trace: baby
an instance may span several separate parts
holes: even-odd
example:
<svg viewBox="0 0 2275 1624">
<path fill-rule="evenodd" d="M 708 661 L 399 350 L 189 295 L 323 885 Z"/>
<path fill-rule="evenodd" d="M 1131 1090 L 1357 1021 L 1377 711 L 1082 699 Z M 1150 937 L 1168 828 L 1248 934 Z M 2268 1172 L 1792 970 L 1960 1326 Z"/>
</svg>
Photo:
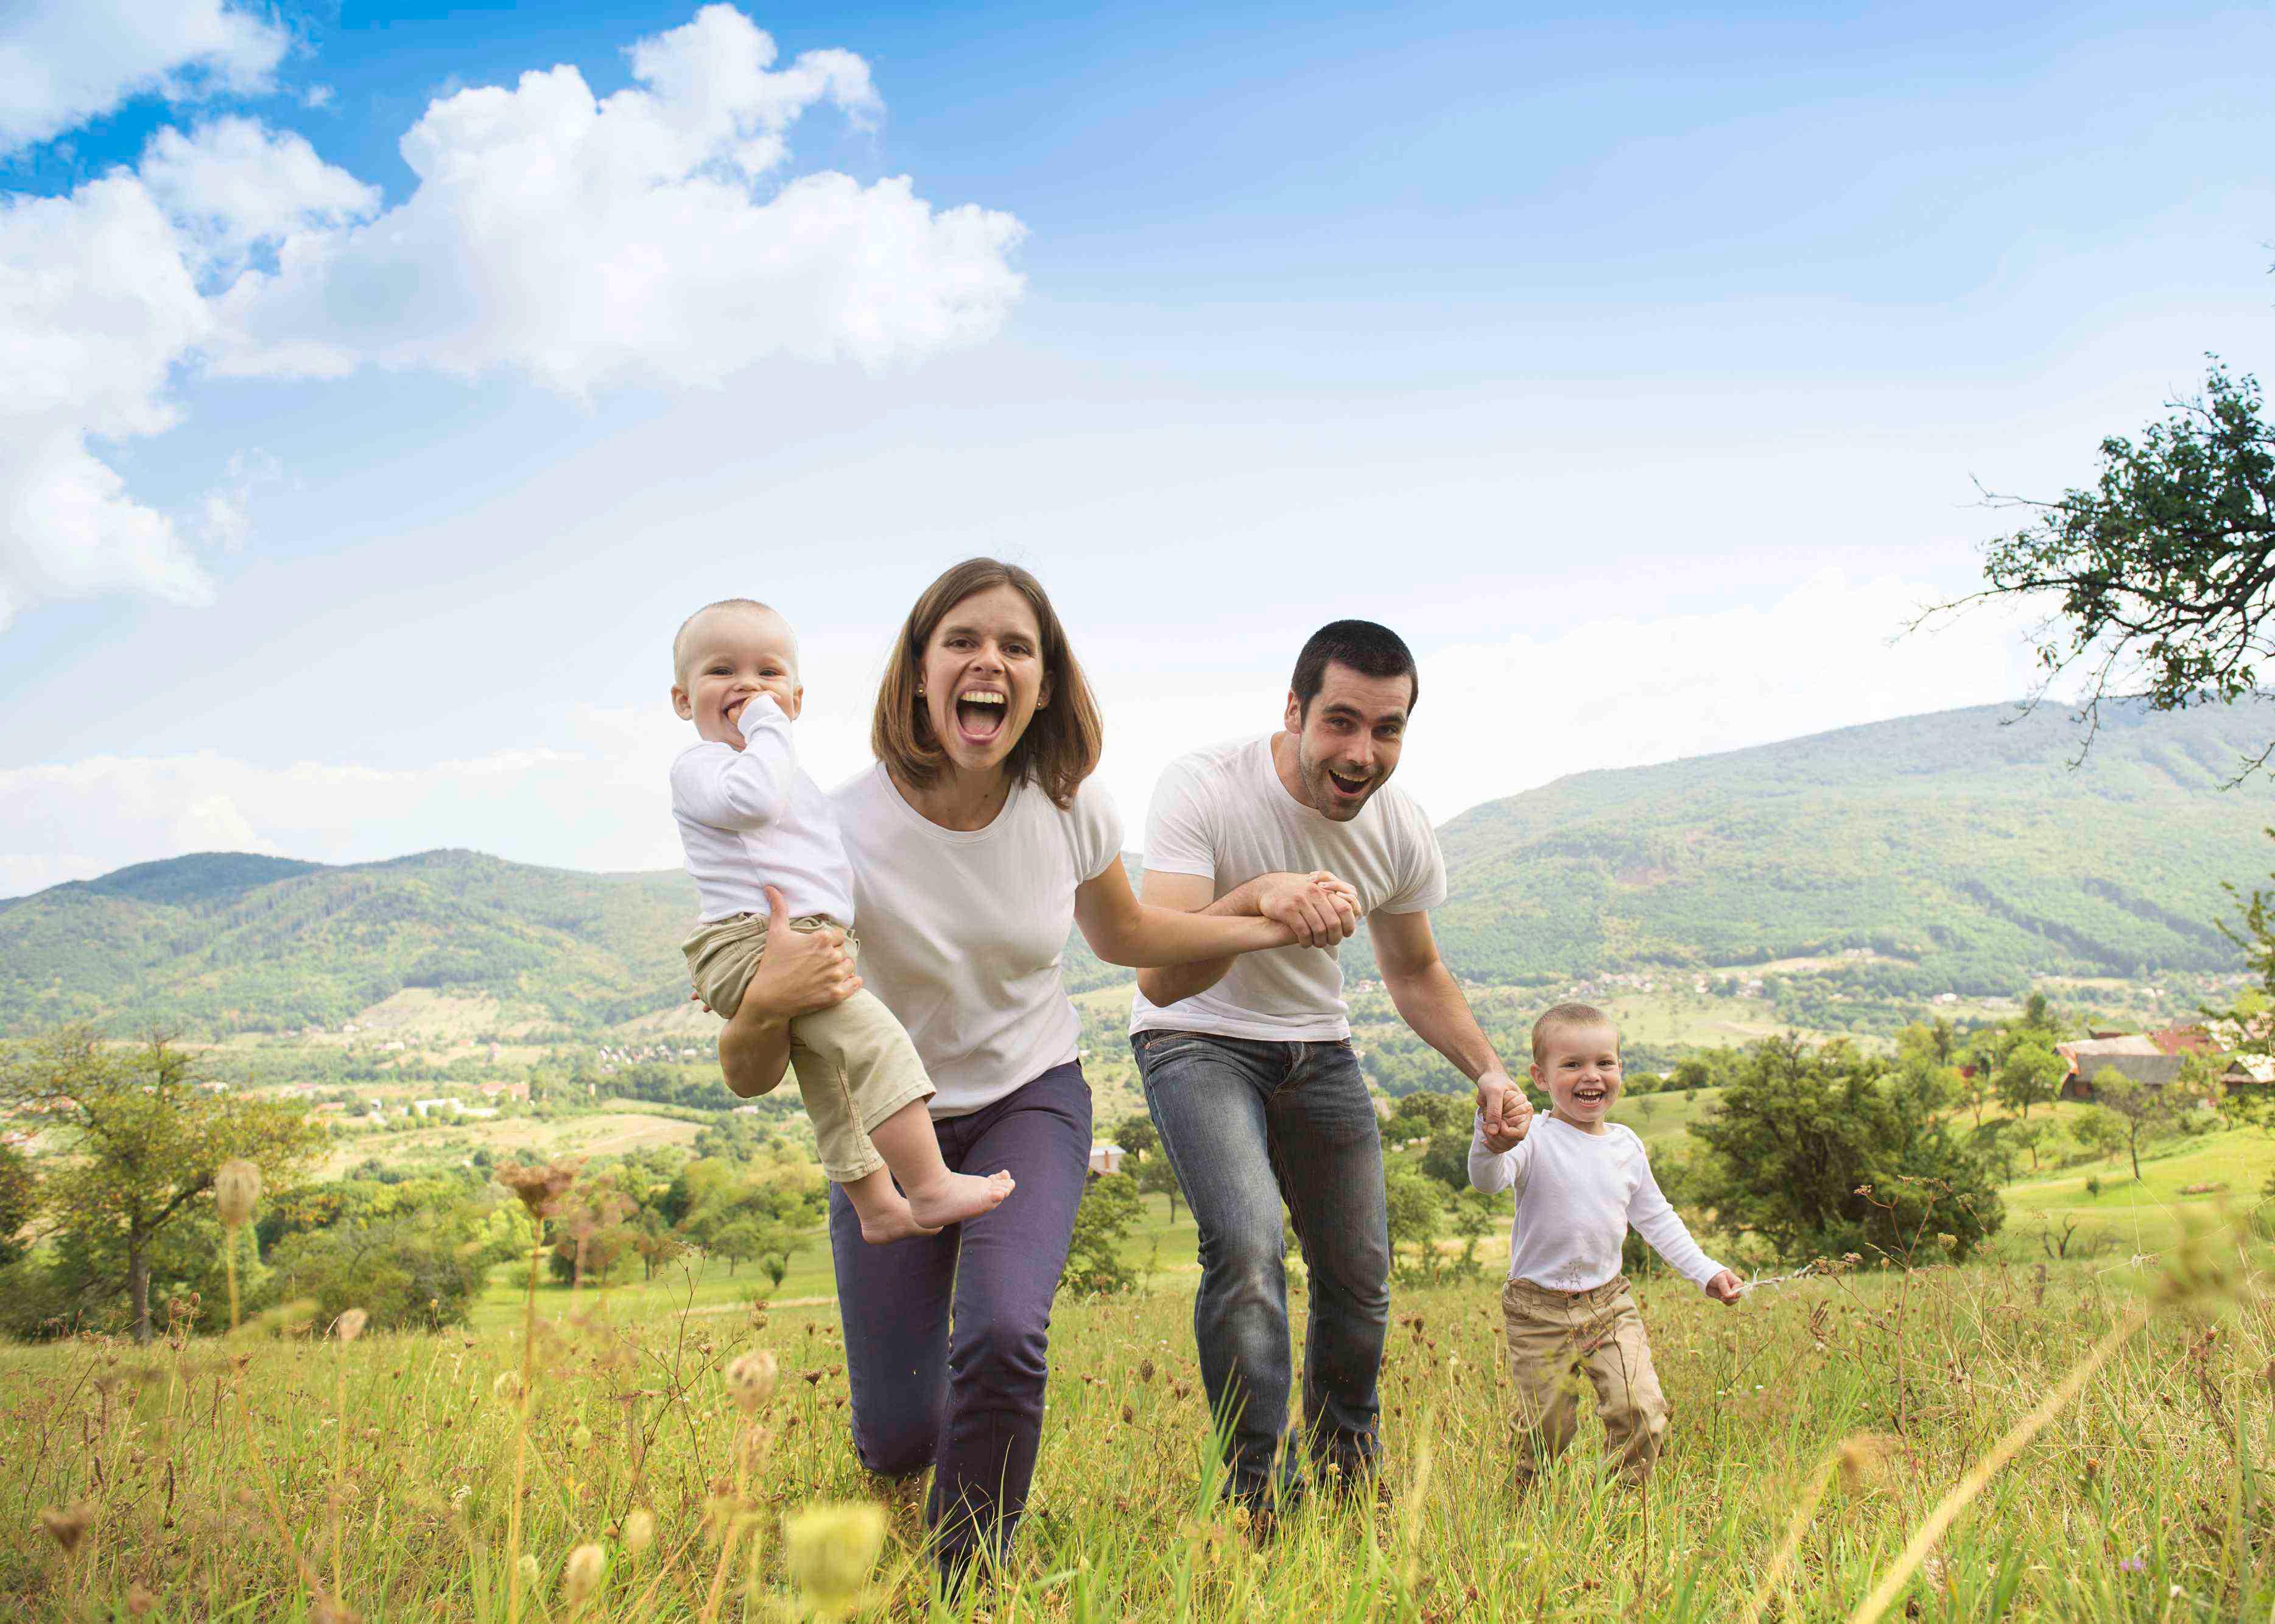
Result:
<svg viewBox="0 0 2275 1624">
<path fill-rule="evenodd" d="M 853 943 L 853 882 L 829 799 L 798 767 L 790 729 L 803 706 L 795 633 L 780 614 L 752 600 L 726 600 L 697 611 L 675 637 L 673 704 L 679 717 L 693 722 L 701 740 L 681 753 L 671 767 L 672 805 L 701 906 L 699 927 L 683 946 L 698 995 L 719 1016 L 732 1017 L 762 956 L 768 925 L 767 886 L 782 893 L 794 930 L 841 929 Z M 790 1020 L 790 1057 L 828 1178 L 843 1186 L 868 1243 L 885 1243 L 975 1217 L 1000 1205 L 1015 1183 L 1005 1171 L 986 1178 L 952 1173 L 944 1165 L 926 1104 L 935 1091 L 906 1031 L 876 996 L 859 990 L 837 1005 Z"/>
<path fill-rule="evenodd" d="M 1632 1481 L 1644 1478 L 1659 1452 L 1668 1417 L 1638 1310 L 1620 1265 L 1626 1231 L 1631 1224 L 1670 1265 L 1725 1305 L 1736 1302 L 1742 1289 L 1737 1276 L 1704 1254 L 1653 1179 L 1644 1144 L 1630 1129 L 1605 1121 L 1622 1084 L 1618 1033 L 1607 1016 L 1590 1006 L 1567 1002 L 1546 1011 L 1532 1030 L 1532 1080 L 1550 1095 L 1553 1111 L 1546 1122 L 1527 1123 L 1515 1149 L 1495 1153 L 1477 1127 L 1467 1161 L 1470 1184 L 1488 1195 L 1514 1186 L 1516 1192 L 1509 1276 L 1502 1295 L 1508 1351 L 1526 1446 L 1518 1477 L 1525 1482 L 1568 1446 L 1576 1429 L 1578 1377 L 1583 1372 L 1594 1388 L 1609 1447 Z"/>
</svg>

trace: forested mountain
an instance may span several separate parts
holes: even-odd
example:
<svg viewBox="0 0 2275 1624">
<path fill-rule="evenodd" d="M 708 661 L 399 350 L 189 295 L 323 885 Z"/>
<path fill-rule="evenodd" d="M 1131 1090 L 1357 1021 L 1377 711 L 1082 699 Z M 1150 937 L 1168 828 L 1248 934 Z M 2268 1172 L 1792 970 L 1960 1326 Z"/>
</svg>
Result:
<svg viewBox="0 0 2275 1624">
<path fill-rule="evenodd" d="M 2275 730 L 2275 711 L 2250 706 L 2158 715 L 2135 707 L 2105 707 L 2100 733 L 2080 761 L 2085 736 L 2057 706 L 2022 716 L 1999 705 L 1923 715 L 1653 767 L 1580 774 L 1460 815 L 1441 831 L 1455 895 L 1438 919 L 1449 959 L 1476 980 L 1545 982 L 1621 966 L 1733 966 L 1863 948 L 1901 961 L 1877 972 L 1908 978 L 1905 992 L 2011 992 L 2039 974 L 2138 976 L 2233 969 L 2240 960 L 2214 922 L 2236 911 L 2221 881 L 2249 885 L 2275 867 L 2275 785 L 2261 775 L 2225 789 Z"/>
<path fill-rule="evenodd" d="M 593 874 L 518 865 L 471 851 L 438 850 L 374 864 L 330 866 L 235 854 L 200 854 L 138 866 L 0 904 L 0 1021 L 11 1030 L 93 1016 L 122 1029 L 152 1023 L 189 1031 L 287 1030 L 310 1023 L 335 1026 L 406 986 L 493 996 L 514 1016 L 580 1029 L 601 1027 L 683 1001 L 686 971 L 677 948 L 693 912 L 693 886 L 683 874 Z"/>
<path fill-rule="evenodd" d="M 1581 774 L 1458 816 L 1442 831 L 1455 895 L 1436 920 L 1449 962 L 1470 980 L 1542 986 L 1608 970 L 1664 966 L 1709 970 L 1865 948 L 1880 956 L 1861 971 L 1886 993 L 2011 992 L 2039 974 L 2151 976 L 2232 968 L 2238 959 L 2212 922 L 2232 910 L 2220 882 L 2252 883 L 2274 865 L 2275 789 L 2260 777 L 2224 789 L 2275 715 L 2251 708 L 2160 716 L 2116 710 L 2081 766 L 2079 733 L 2051 709 L 2005 726 L 2012 708 L 1992 706 L 1925 715 L 1661 766 Z M 508 1018 L 586 1031 L 679 1005 L 685 990 L 678 943 L 693 912 L 692 885 L 680 873 L 581 874 L 450 850 L 338 867 L 241 854 L 203 854 L 142 865 L 0 903 L 0 1021 L 12 1032 L 75 1017 L 208 1031 L 334 1026 L 407 986 L 495 998 Z M 1069 968 L 1078 986 L 1117 978 L 1077 947 Z M 1364 941 L 1346 952 L 1353 973 L 1369 973 Z"/>
</svg>

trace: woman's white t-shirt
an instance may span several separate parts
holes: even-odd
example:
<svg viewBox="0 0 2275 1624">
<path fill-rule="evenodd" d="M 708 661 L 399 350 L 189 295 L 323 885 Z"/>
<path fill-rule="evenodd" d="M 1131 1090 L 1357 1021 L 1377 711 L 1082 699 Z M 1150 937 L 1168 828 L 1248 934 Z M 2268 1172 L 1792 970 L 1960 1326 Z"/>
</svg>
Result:
<svg viewBox="0 0 2275 1624">
<path fill-rule="evenodd" d="M 854 878 L 861 976 L 908 1031 L 937 1091 L 929 1108 L 935 1117 L 962 1116 L 986 1106 L 1077 1054 L 1081 1023 L 1062 986 L 1062 961 L 1074 921 L 1074 891 L 1119 860 L 1123 826 L 1110 795 L 1092 778 L 1063 812 L 1032 783 L 1017 785 L 990 825 L 975 832 L 943 829 L 911 807 L 880 764 L 831 792 Z"/>
</svg>

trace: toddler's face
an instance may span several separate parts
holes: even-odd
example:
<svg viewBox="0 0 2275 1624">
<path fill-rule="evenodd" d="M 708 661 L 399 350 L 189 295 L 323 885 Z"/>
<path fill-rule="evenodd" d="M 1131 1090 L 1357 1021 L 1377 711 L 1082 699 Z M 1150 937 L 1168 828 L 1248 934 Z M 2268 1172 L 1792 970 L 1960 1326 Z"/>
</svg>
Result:
<svg viewBox="0 0 2275 1624">
<path fill-rule="evenodd" d="M 1569 1124 L 1592 1132 L 1602 1123 L 1619 1094 L 1622 1080 L 1617 1033 L 1608 1025 L 1553 1027 L 1545 1036 L 1543 1058 L 1531 1068 L 1534 1081 L 1550 1094 L 1553 1115 Z"/>
<path fill-rule="evenodd" d="M 798 681 L 796 638 L 786 622 L 770 612 L 737 608 L 707 612 L 689 631 L 689 659 L 682 685 L 675 685 L 672 698 L 678 716 L 694 722 L 702 738 L 743 748 L 739 720 L 746 703 L 759 692 L 771 693 L 786 716 L 795 721 L 802 707 L 803 689 Z"/>
</svg>

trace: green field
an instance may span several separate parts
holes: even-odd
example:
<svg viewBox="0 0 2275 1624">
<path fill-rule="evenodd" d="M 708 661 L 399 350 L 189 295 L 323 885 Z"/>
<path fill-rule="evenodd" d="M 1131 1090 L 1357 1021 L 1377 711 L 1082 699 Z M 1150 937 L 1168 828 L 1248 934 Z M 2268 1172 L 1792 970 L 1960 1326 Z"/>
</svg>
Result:
<svg viewBox="0 0 2275 1624">
<path fill-rule="evenodd" d="M 2129 1161 L 2122 1156 L 2075 1166 L 2006 1188 L 2008 1244 L 2037 1245 L 2034 1236 L 2044 1232 L 2059 1237 L 2067 1224 L 2076 1224 L 2073 1251 L 2082 1246 L 2121 1256 L 2158 1252 L 2170 1244 L 2183 1212 L 2210 1210 L 2224 1201 L 2249 1205 L 2275 1175 L 2275 1136 L 2256 1129 L 2233 1129 L 2187 1139 L 2164 1141 L 2143 1157 L 2141 1181 L 2134 1182 Z M 2089 1178 L 2101 1182 L 2098 1195 L 2087 1191 Z"/>
<path fill-rule="evenodd" d="M 525 1619 L 778 1619 L 790 1598 L 781 1518 L 805 1505 L 882 1499 L 889 1529 L 861 1617 L 1010 1620 L 1742 1619 L 1757 1595 L 1780 1620 L 1847 1618 L 1953 1486 L 2092 1351 L 2107 1359 L 1954 1522 L 1899 1593 L 1894 1618 L 2092 1620 L 2264 1619 L 2275 1601 L 2275 1537 L 2257 1445 L 2275 1423 L 2261 1371 L 2275 1350 L 2264 1274 L 2217 1324 L 2177 1310 L 2124 1336 L 2153 1266 L 2066 1264 L 2032 1272 L 1969 1266 L 1792 1282 L 1721 1311 L 1678 1281 L 1640 1289 L 1674 1418 L 1671 1446 L 1646 1496 L 1600 1480 L 1592 1423 L 1561 1466 L 1528 1496 L 1515 1492 L 1491 1284 L 1400 1292 L 1384 1386 L 1384 1502 L 1299 1514 L 1261 1551 L 1210 1503 L 1183 1282 L 1120 1300 L 1062 1303 L 1054 1319 L 1052 1400 L 1033 1502 L 1015 1559 L 996 1583 L 949 1605 L 933 1598 L 916 1557 L 916 1500 L 859 1471 L 848 1439 L 843 1352 L 827 1307 L 678 1314 L 666 1291 L 540 1295 L 537 1341 L 525 1349 L 518 1314 L 488 1312 L 473 1335 L 368 1335 L 354 1344 L 253 1333 L 231 1352 L 206 1339 L 139 1350 L 108 1340 L 0 1350 L 0 1434 L 12 1463 L 9 1532 L 0 1537 L 0 1598 L 20 1618 L 315 1619 L 320 1592 L 364 1618 L 506 1619 L 516 1552 L 534 1559 Z M 719 1371 L 752 1346 L 775 1351 L 784 1374 L 749 1439 Z M 580 1610 L 563 1595 L 567 1557 L 582 1542 L 600 1546 L 607 1572 Z M 78 1504 L 94 1522 L 70 1559 L 34 1514 Z M 530 1357 L 536 1375 L 517 1498 L 522 1415 L 503 1379 Z M 635 1507 L 653 1513 L 657 1541 L 636 1554 L 623 1536 Z"/>
</svg>

